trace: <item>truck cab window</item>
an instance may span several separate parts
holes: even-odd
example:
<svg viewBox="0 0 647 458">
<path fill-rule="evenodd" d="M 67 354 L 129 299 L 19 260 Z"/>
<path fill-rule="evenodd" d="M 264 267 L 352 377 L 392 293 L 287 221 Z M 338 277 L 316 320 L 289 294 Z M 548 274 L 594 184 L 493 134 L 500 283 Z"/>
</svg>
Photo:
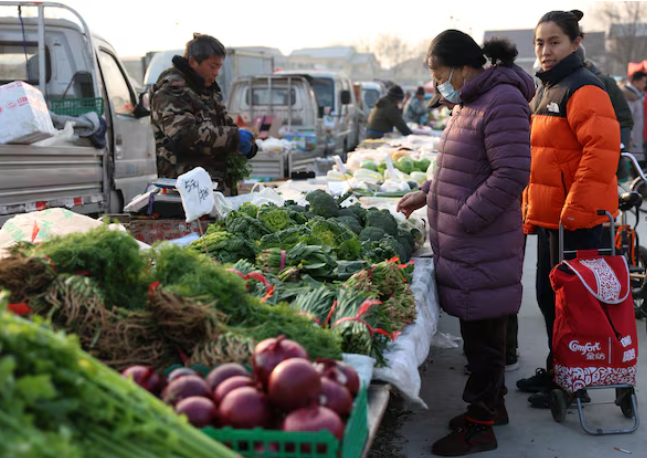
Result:
<svg viewBox="0 0 647 458">
<path fill-rule="evenodd" d="M 110 54 L 100 50 L 98 57 L 104 81 L 109 98 L 114 104 L 115 113 L 119 115 L 126 115 L 131 116 L 135 105 L 130 89 L 125 76 L 115 58 Z"/>
<path fill-rule="evenodd" d="M 39 64 L 38 47 L 37 43 L 29 42 L 23 46 L 23 42 L 0 42 L 0 84 L 6 84 L 15 81 L 22 81 L 34 85 L 39 85 Z M 50 59 L 49 50 L 46 46 L 46 83 L 51 79 L 51 64 Z"/>
<path fill-rule="evenodd" d="M 335 106 L 335 102 L 334 81 L 329 78 L 314 78 L 311 84 L 316 94 L 317 99 L 319 107 L 330 107 L 334 110 Z"/>
</svg>

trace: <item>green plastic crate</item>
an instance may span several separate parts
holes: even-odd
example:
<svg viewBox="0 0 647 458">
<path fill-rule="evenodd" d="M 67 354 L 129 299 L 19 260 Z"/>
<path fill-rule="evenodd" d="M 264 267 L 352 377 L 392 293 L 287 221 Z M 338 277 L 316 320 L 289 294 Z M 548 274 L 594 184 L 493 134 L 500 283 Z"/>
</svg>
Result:
<svg viewBox="0 0 647 458">
<path fill-rule="evenodd" d="M 103 98 L 66 98 L 64 99 L 53 99 L 50 103 L 50 111 L 58 115 L 75 116 L 80 116 L 89 112 L 95 112 L 99 115 L 104 114 L 104 102 Z"/>
<path fill-rule="evenodd" d="M 330 432 L 326 431 L 315 433 L 291 433 L 273 430 L 266 430 L 258 428 L 253 430 L 238 430 L 231 428 L 218 429 L 209 427 L 202 430 L 208 436 L 228 446 L 245 458 L 360 458 L 362 454 L 368 435 L 368 420 L 367 387 L 362 387 L 356 397 L 351 415 L 347 423 L 344 438 L 341 444 L 341 454 L 338 453 L 340 449 L 340 443 Z M 304 449 L 303 445 L 309 446 Z"/>
</svg>

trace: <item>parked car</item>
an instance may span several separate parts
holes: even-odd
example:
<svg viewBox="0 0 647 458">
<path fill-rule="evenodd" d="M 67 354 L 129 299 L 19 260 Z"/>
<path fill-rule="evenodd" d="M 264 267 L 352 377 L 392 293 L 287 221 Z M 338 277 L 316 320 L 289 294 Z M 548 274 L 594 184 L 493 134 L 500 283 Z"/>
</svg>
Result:
<svg viewBox="0 0 647 458">
<path fill-rule="evenodd" d="M 358 102 L 352 89 L 352 82 L 345 74 L 333 72 L 307 71 L 281 71 L 276 74 L 300 76 L 305 76 L 314 90 L 320 111 L 323 115 L 324 125 L 328 134 L 326 149 L 327 154 L 338 154 L 345 158 L 347 152 L 353 150 L 359 143 L 359 123 Z"/>
<path fill-rule="evenodd" d="M 224 100 L 227 100 L 232 82 L 238 77 L 268 74 L 274 72 L 275 66 L 273 55 L 264 52 L 251 50 L 241 50 L 234 48 L 227 48 L 227 55 L 225 59 L 217 81 L 223 93 Z M 183 55 L 184 49 L 177 49 L 153 53 L 148 53 L 147 57 L 152 55 L 144 77 L 144 85 L 148 88 L 156 83 L 161 73 L 168 68 L 172 66 L 172 58 L 176 55 Z"/>
<path fill-rule="evenodd" d="M 78 114 L 82 102 L 92 104 L 97 112 L 103 112 L 108 125 L 107 146 L 101 150 L 91 146 L 76 146 L 72 145 L 45 147 L 30 145 L 0 145 L 0 225 L 16 214 L 44 208 L 65 206 L 78 213 L 93 214 L 121 211 L 124 204 L 145 191 L 149 182 L 157 178 L 155 148 L 145 96 L 137 94 L 113 47 L 105 39 L 93 34 L 79 14 L 65 5 L 36 2 L 0 2 L 0 85 L 18 80 L 28 82 L 39 88 L 53 111 L 55 103 L 65 102 Z M 44 10 L 61 8 L 75 15 L 80 24 L 64 19 L 45 19 Z M 36 4 L 39 17 L 18 17 L 18 5 L 25 11 L 35 9 Z"/>
<path fill-rule="evenodd" d="M 383 82 L 373 81 L 371 82 L 360 82 L 361 86 L 362 102 L 364 109 L 370 111 L 375 105 L 378 99 L 386 95 L 387 93 L 387 89 Z"/>
<path fill-rule="evenodd" d="M 267 130 L 274 124 L 274 135 L 291 141 L 298 145 L 298 149 L 288 154 L 267 154 L 260 152 L 250 162 L 252 169 L 252 176 L 271 178 L 288 178 L 292 172 L 312 170 L 315 160 L 325 155 L 329 136 L 324 124 L 323 111 L 319 106 L 317 97 L 310 78 L 303 75 L 277 74 L 238 78 L 232 83 L 228 103 L 229 113 L 238 125 L 249 126 L 258 133 L 264 126 Z"/>
</svg>

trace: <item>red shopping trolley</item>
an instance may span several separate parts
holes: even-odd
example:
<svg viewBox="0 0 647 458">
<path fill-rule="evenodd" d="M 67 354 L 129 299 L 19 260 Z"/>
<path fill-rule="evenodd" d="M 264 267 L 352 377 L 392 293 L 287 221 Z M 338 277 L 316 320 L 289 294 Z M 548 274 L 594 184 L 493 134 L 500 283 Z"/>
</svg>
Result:
<svg viewBox="0 0 647 458">
<path fill-rule="evenodd" d="M 638 351 L 638 339 L 629 272 L 625 257 L 616 254 L 614 243 L 615 233 L 613 216 L 601 210 L 599 215 L 607 215 L 611 221 L 611 248 L 607 250 L 586 250 L 565 252 L 563 244 L 563 228 L 560 223 L 559 244 L 560 264 L 553 269 L 550 275 L 551 283 L 556 295 L 556 316 L 553 333 L 553 350 L 555 381 L 560 388 L 551 392 L 551 412 L 554 420 L 558 422 L 564 421 L 567 411 L 575 400 L 582 427 L 587 433 L 595 435 L 630 433 L 636 431 L 639 425 L 635 388 Z M 585 421 L 582 406 L 583 390 L 616 389 L 615 404 L 619 406 L 626 417 L 635 419 L 633 428 L 624 430 L 589 429 Z M 575 254 L 575 258 L 568 260 L 564 259 L 564 254 Z M 601 255 L 602 251 L 610 252 L 610 256 Z"/>
</svg>

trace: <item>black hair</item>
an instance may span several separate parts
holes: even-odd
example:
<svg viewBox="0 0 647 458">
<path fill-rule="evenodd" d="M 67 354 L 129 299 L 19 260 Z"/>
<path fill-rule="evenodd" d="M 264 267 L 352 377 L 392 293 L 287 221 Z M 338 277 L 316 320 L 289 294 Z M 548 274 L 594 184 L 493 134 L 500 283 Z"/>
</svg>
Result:
<svg viewBox="0 0 647 458">
<path fill-rule="evenodd" d="M 572 43 L 579 37 L 584 39 L 584 34 L 580 28 L 579 21 L 583 18 L 584 14 L 581 10 L 572 10 L 570 11 L 552 11 L 544 15 L 540 20 L 537 25 L 538 26 L 543 23 L 550 22 L 554 22 L 570 39 Z"/>
<path fill-rule="evenodd" d="M 224 58 L 226 55 L 226 50 L 223 44 L 215 38 L 206 34 L 194 33 L 193 35 L 193 39 L 186 44 L 184 55 L 185 58 L 193 57 L 199 64 L 213 56 L 220 56 Z"/>
<path fill-rule="evenodd" d="M 476 43 L 472 37 L 458 30 L 446 30 L 434 38 L 429 48 L 425 62 L 431 69 L 432 62 L 442 66 L 451 67 L 457 67 L 470 66 L 474 68 L 482 68 L 487 62 L 486 55 L 494 65 L 512 66 L 518 53 L 516 46 L 504 39 L 494 38 L 485 42 L 482 48 Z"/>
<path fill-rule="evenodd" d="M 630 78 L 631 82 L 634 82 L 642 79 L 646 77 L 647 77 L 647 73 L 646 73 L 642 71 L 637 71 L 631 75 Z"/>
</svg>

